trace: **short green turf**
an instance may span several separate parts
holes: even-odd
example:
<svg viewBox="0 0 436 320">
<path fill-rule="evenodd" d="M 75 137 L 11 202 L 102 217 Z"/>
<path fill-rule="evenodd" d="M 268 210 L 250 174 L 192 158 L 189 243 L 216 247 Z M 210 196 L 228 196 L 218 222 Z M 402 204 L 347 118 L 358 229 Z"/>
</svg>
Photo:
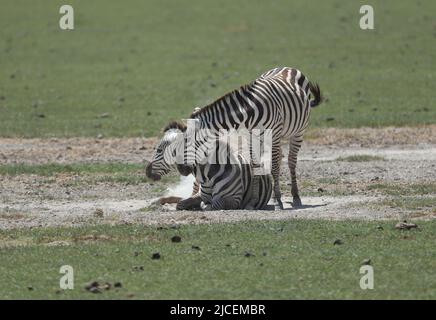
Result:
<svg viewBox="0 0 436 320">
<path fill-rule="evenodd" d="M 436 221 L 418 221 L 418 228 L 405 231 L 394 229 L 394 221 L 386 222 L 293 220 L 284 222 L 246 222 L 230 224 L 217 224 L 152 227 L 138 225 L 118 226 L 91 226 L 80 228 L 65 228 L 0 231 L 1 246 L 0 253 L 0 298 L 97 299 L 109 298 L 160 299 L 345 299 L 436 299 Z M 59 282 L 62 275 L 58 272 L 63 265 L 73 266 L 75 288 L 71 290 L 60 290 Z M 359 284 L 362 276 L 360 270 L 362 263 L 370 263 L 374 272 L 374 289 L 362 290 Z M 94 293 L 85 290 L 86 285 L 94 281 L 113 284 L 120 282 L 122 287 Z M 175 243 L 170 240 L 175 235 L 181 236 L 181 242 Z M 160 253 L 160 259 L 151 259 L 154 253 Z"/>
<path fill-rule="evenodd" d="M 428 210 L 433 213 L 436 213 L 436 199 L 433 197 L 424 197 L 402 196 L 397 197 L 388 198 L 381 201 L 380 204 L 386 206 L 394 208 L 400 208 L 410 210 L 414 210 L 421 209 Z"/>
<path fill-rule="evenodd" d="M 136 163 L 106 162 L 108 163 L 81 163 L 61 164 L 57 163 L 37 164 L 6 164 L 0 165 L 0 178 L 8 179 L 8 177 L 22 175 L 35 175 L 45 177 L 44 183 L 56 183 L 56 176 L 60 174 L 66 174 L 79 176 L 83 179 L 77 180 L 71 180 L 63 184 L 76 185 L 84 184 L 88 185 L 98 183 L 112 183 L 136 185 L 146 183 L 152 183 L 154 182 L 145 175 L 145 165 Z M 173 184 L 181 178 L 174 172 L 172 172 L 161 179 L 152 190 L 154 192 L 162 192 L 167 188 L 168 184 Z"/>
<path fill-rule="evenodd" d="M 434 86 L 436 74 L 436 33 L 433 16 L 436 9 L 436 1 L 371 1 L 375 11 L 375 30 L 360 30 L 359 25 L 361 2 L 334 0 L 324 1 L 288 0 L 270 1 L 210 1 L 127 0 L 122 2 L 113 0 L 69 1 L 75 11 L 75 31 L 62 31 L 59 27 L 59 8 L 65 1 L 42 1 L 2 0 L 0 15 L 0 136 L 14 137 L 87 136 L 155 136 L 170 119 L 186 118 L 195 107 L 202 106 L 275 66 L 290 66 L 299 68 L 312 80 L 319 83 L 327 102 L 312 112 L 311 127 L 403 126 L 435 123 L 436 115 Z"/>
<path fill-rule="evenodd" d="M 398 196 L 423 195 L 431 195 L 436 196 L 436 183 L 432 182 L 422 182 L 420 183 L 413 183 L 404 185 L 391 183 L 377 183 L 367 186 L 367 190 L 375 190 L 388 195 Z"/>
<path fill-rule="evenodd" d="M 337 161 L 356 162 L 361 162 L 378 161 L 382 161 L 386 159 L 384 158 L 379 156 L 367 155 L 363 155 L 365 154 L 361 155 L 354 155 L 342 157 L 339 157 L 335 160 Z"/>
<path fill-rule="evenodd" d="M 33 174 L 43 176 L 51 176 L 62 173 L 83 174 L 96 174 L 103 173 L 108 174 L 131 173 L 135 173 L 140 170 L 144 170 L 144 165 L 135 163 L 135 164 L 116 162 L 109 162 L 107 163 L 83 163 L 61 164 L 57 163 L 39 164 L 6 164 L 0 165 L 0 175 L 5 175 L 12 176 L 24 174 Z"/>
</svg>

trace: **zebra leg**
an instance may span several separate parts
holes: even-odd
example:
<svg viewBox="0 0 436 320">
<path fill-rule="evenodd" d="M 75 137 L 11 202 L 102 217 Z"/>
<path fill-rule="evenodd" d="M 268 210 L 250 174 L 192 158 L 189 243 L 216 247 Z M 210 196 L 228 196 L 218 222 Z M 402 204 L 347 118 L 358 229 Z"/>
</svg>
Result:
<svg viewBox="0 0 436 320">
<path fill-rule="evenodd" d="M 201 201 L 202 201 L 200 196 L 196 196 L 192 197 L 179 201 L 176 206 L 176 210 L 200 210 L 201 208 Z"/>
<path fill-rule="evenodd" d="M 278 138 L 278 140 L 273 142 L 272 149 L 272 162 L 271 167 L 272 165 L 271 171 L 273 178 L 274 201 L 274 205 L 276 210 L 283 209 L 283 204 L 281 199 L 280 182 L 279 180 L 280 176 L 280 170 L 282 154 L 280 143 L 280 138 Z"/>
<path fill-rule="evenodd" d="M 200 185 L 198 181 L 194 180 L 193 186 L 193 190 L 191 196 L 189 198 L 179 201 L 176 206 L 176 210 L 201 210 L 201 201 Z"/>
<path fill-rule="evenodd" d="M 211 208 L 213 210 L 226 210 L 239 209 L 239 202 L 233 198 L 232 197 L 228 197 L 224 198 L 219 195 L 214 195 L 212 199 Z"/>
<path fill-rule="evenodd" d="M 212 211 L 213 209 L 212 210 L 212 206 L 213 205 L 209 204 L 202 203 L 201 206 L 202 210 L 205 211 Z"/>
<path fill-rule="evenodd" d="M 255 207 L 259 200 L 259 175 L 263 168 L 261 164 L 261 157 L 260 150 L 254 150 L 254 145 L 258 145 L 262 141 L 263 135 L 263 131 L 251 131 L 252 138 L 252 142 L 250 144 L 250 163 L 252 171 L 252 178 L 251 189 L 248 193 L 249 202 L 245 205 L 245 209 L 251 210 Z"/>
<path fill-rule="evenodd" d="M 254 210 L 259 201 L 259 196 L 260 188 L 259 184 L 260 176 L 255 174 L 256 172 L 254 169 L 253 173 L 251 185 L 251 190 L 249 190 L 247 195 L 249 200 L 248 203 L 245 204 L 243 209 L 250 210 Z"/>
<path fill-rule="evenodd" d="M 298 207 L 302 205 L 301 198 L 300 200 L 299 193 L 297 183 L 296 174 L 297 156 L 302 144 L 303 138 L 302 134 L 297 136 L 291 137 L 290 143 L 289 145 L 288 164 L 291 176 L 291 193 L 293 197 L 293 207 Z"/>
<path fill-rule="evenodd" d="M 198 179 L 194 180 L 193 186 L 193 190 L 191 195 L 192 197 L 197 195 L 198 194 L 199 194 L 200 189 L 200 185 L 198 181 L 196 180 Z"/>
</svg>

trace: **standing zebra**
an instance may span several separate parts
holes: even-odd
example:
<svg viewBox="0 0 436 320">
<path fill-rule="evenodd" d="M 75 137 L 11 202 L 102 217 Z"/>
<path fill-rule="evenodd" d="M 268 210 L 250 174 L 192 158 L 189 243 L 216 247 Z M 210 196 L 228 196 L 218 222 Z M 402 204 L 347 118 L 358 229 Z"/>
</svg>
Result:
<svg viewBox="0 0 436 320">
<path fill-rule="evenodd" d="M 272 130 L 272 165 L 271 172 L 273 177 L 274 205 L 283 210 L 279 180 L 281 160 L 281 139 L 289 137 L 289 148 L 288 161 L 291 177 L 291 191 L 293 198 L 293 207 L 301 206 L 296 177 L 296 171 L 297 155 L 302 143 L 304 132 L 308 125 L 311 108 L 320 104 L 322 99 L 319 86 L 311 82 L 297 69 L 287 67 L 275 68 L 264 73 L 251 83 L 229 93 L 218 99 L 209 105 L 193 112 L 190 118 L 197 121 L 196 131 L 206 129 L 218 132 L 221 129 L 228 130 L 243 127 L 250 131 L 257 128 Z M 164 158 L 165 144 L 160 143 L 152 160 L 147 167 L 147 176 L 153 179 L 157 179 L 170 171 L 171 165 L 159 160 Z"/>
</svg>

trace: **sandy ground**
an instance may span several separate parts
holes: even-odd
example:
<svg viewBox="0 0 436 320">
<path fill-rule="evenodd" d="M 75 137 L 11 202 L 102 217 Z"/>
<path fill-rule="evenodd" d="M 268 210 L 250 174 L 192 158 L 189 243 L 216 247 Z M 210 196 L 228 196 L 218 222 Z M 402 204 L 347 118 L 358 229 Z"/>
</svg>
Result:
<svg viewBox="0 0 436 320">
<path fill-rule="evenodd" d="M 60 139 L 56 138 L 48 139 L 30 139 L 0 138 L 0 164 L 15 163 L 26 163 L 30 164 L 53 163 L 99 162 L 120 161 L 134 163 L 139 163 L 149 156 L 157 140 L 156 138 L 116 138 L 106 139 L 80 138 Z M 401 128 L 390 127 L 377 129 L 372 128 L 344 129 L 327 128 L 308 130 L 304 140 L 314 146 L 343 147 L 366 147 L 382 149 L 387 147 L 406 146 L 410 147 L 415 146 L 436 145 L 436 125 L 411 128 L 407 127 Z"/>
<path fill-rule="evenodd" d="M 229 222 L 245 220 L 278 220 L 298 218 L 349 219 L 406 219 L 415 214 L 417 210 L 377 205 L 390 196 L 367 190 L 366 186 L 376 183 L 403 185 L 414 183 L 436 183 L 436 126 L 419 128 L 353 129 L 321 129 L 311 132 L 299 155 L 298 172 L 301 191 L 305 182 L 322 182 L 322 188 L 352 190 L 344 195 L 320 192 L 317 185 L 310 184 L 306 188 L 310 195 L 302 197 L 303 208 L 293 209 L 290 204 L 290 193 L 288 189 L 284 189 L 285 210 L 193 212 L 176 212 L 174 205 L 155 206 L 151 203 L 162 194 L 151 191 L 155 186 L 148 183 L 130 184 L 107 182 L 88 183 L 81 176 L 60 174 L 50 178 L 33 175 L 0 176 L 0 229 L 27 227 L 69 226 L 93 223 L 127 224 L 131 223 L 156 224 L 173 224 L 219 222 Z M 141 163 L 150 158 L 156 139 L 131 138 L 105 139 L 74 138 L 70 139 L 0 139 L 0 165 L 22 163 L 31 164 L 121 161 L 128 163 Z M 383 157 L 379 160 L 360 162 L 337 161 L 338 157 L 346 157 L 351 155 L 370 155 Z M 436 196 L 434 192 L 424 196 L 435 200 L 435 204 L 423 218 L 430 219 L 435 218 Z M 282 180 L 284 185 L 290 181 L 284 156 Z"/>
</svg>

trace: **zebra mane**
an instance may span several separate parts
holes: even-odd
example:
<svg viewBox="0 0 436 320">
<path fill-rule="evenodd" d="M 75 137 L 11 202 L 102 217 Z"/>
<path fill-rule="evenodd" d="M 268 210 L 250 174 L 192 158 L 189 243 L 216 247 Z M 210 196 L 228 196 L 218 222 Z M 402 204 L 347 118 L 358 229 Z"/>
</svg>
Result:
<svg viewBox="0 0 436 320">
<path fill-rule="evenodd" d="M 256 83 L 256 80 L 253 81 L 247 84 L 243 85 L 236 89 L 231 91 L 217 99 L 213 102 L 201 108 L 198 107 L 194 109 L 194 111 L 190 116 L 191 119 L 195 118 L 199 115 L 207 111 L 216 107 L 216 105 L 219 105 L 222 101 L 235 94 L 236 92 L 248 90 L 250 88 Z"/>
<path fill-rule="evenodd" d="M 164 129 L 163 131 L 165 132 L 171 129 L 177 129 L 183 132 L 185 132 L 187 128 L 187 127 L 183 122 L 177 121 L 171 121 Z"/>
</svg>

